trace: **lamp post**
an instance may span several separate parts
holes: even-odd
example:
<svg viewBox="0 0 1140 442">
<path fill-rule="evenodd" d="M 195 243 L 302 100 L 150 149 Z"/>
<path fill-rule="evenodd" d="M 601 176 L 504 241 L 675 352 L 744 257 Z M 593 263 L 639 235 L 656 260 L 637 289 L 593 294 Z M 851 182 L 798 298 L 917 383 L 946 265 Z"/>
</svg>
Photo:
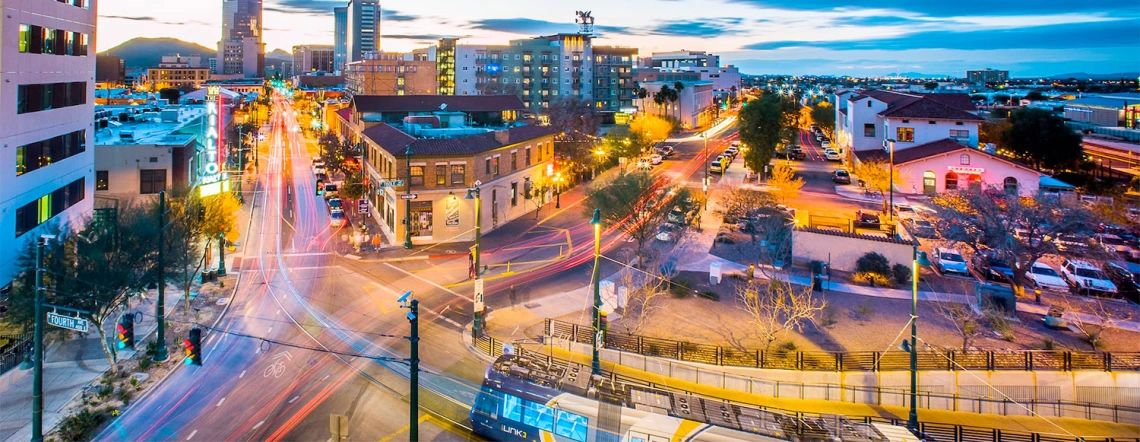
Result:
<svg viewBox="0 0 1140 442">
<path fill-rule="evenodd" d="M 44 284 L 45 265 L 44 260 L 44 251 L 47 241 L 55 237 L 51 235 L 43 235 L 37 239 L 36 256 L 34 326 L 34 343 L 32 413 L 32 442 L 39 442 L 43 441 L 43 366 L 44 348 L 43 344 L 44 300 L 44 294 L 47 290 Z"/>
<path fill-rule="evenodd" d="M 561 172 L 557 172 L 554 178 L 554 180 L 556 187 L 556 204 L 555 208 L 558 209 L 560 208 L 560 197 L 562 189 L 562 185 L 563 177 L 561 176 Z"/>
<path fill-rule="evenodd" d="M 890 168 L 889 169 L 889 189 L 890 197 L 888 211 L 888 215 L 892 225 L 894 220 L 893 215 L 893 207 L 894 209 L 893 201 L 894 179 L 893 168 L 894 170 L 894 153 L 896 140 L 892 139 L 887 139 L 886 141 L 889 147 Z"/>
<path fill-rule="evenodd" d="M 594 337 L 592 347 L 592 354 L 591 371 L 593 375 L 601 375 L 599 351 L 599 345 L 604 337 L 601 325 L 601 312 L 602 300 L 600 295 L 599 278 L 599 271 L 601 252 L 601 230 L 600 209 L 595 209 L 590 223 L 593 227 L 594 231 L 594 266 L 592 274 L 591 281 L 593 288 L 593 321 Z"/>
<path fill-rule="evenodd" d="M 405 226 L 405 239 L 403 247 L 410 250 L 413 246 L 411 232 L 411 186 L 412 182 L 411 178 L 411 166 L 410 162 L 413 151 L 410 142 L 406 147 L 405 155 L 406 163 L 406 176 L 407 180 L 405 183 L 406 194 L 408 198 L 404 200 L 406 201 Z"/>
<path fill-rule="evenodd" d="M 702 133 L 703 143 L 703 151 L 704 173 L 703 186 L 704 198 L 703 209 L 707 210 L 709 179 L 709 171 L 710 165 L 708 159 L 708 132 L 706 131 Z"/>
<path fill-rule="evenodd" d="M 481 249 L 480 245 L 481 233 L 481 205 L 480 182 L 476 181 L 474 187 L 468 189 L 465 199 L 474 200 L 475 230 L 475 242 L 472 251 L 473 257 L 472 259 L 473 269 L 472 280 L 478 280 L 480 272 L 480 259 Z M 473 320 L 472 334 L 475 339 L 482 335 L 483 321 L 482 315 L 483 311 L 479 308 L 482 304 L 479 299 L 475 299 L 476 302 Z M 478 293 L 478 287 L 476 287 L 475 298 L 479 297 L 483 294 Z"/>
<path fill-rule="evenodd" d="M 904 349 L 909 349 L 910 353 L 910 406 L 907 427 L 914 432 L 918 432 L 917 399 L 917 319 L 918 283 L 920 266 L 932 266 L 925 252 L 920 252 L 916 243 L 913 247 L 912 278 L 912 286 L 911 333 L 911 338 L 909 342 L 904 341 L 903 345 Z"/>
<path fill-rule="evenodd" d="M 596 156 L 596 160 L 593 170 L 592 168 L 591 180 L 596 179 L 596 170 L 601 164 L 604 159 L 605 152 L 599 148 L 594 152 Z"/>
</svg>

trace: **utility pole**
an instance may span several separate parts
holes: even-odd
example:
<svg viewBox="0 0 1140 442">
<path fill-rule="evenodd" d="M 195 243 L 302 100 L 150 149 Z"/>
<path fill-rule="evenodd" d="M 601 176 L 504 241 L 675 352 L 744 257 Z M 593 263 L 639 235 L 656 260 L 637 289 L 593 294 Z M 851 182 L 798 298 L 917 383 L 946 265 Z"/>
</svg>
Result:
<svg viewBox="0 0 1140 442">
<path fill-rule="evenodd" d="M 601 314 L 602 300 L 600 294 L 600 283 L 599 278 L 600 274 L 601 240 L 601 230 L 600 209 L 595 209 L 591 223 L 594 229 L 594 266 L 591 279 L 593 287 L 593 326 L 594 336 L 592 348 L 592 354 L 591 369 L 592 375 L 600 375 L 601 373 L 599 350 L 603 336 L 601 320 Z"/>
<path fill-rule="evenodd" d="M 166 327 L 164 314 L 165 290 L 166 281 L 165 278 L 165 262 L 164 255 L 166 246 L 165 241 L 165 234 L 167 226 L 166 217 L 167 212 L 165 199 L 166 193 L 164 190 L 159 192 L 158 220 L 160 228 L 159 233 L 157 261 L 157 267 L 158 276 L 157 287 L 158 293 L 155 308 L 155 313 L 157 324 L 156 347 L 156 352 L 153 360 L 157 362 L 165 361 L 168 357 L 165 336 L 165 329 Z"/>
<path fill-rule="evenodd" d="M 409 392 L 410 406 L 409 434 L 411 442 L 419 442 L 419 436 L 418 430 L 419 416 L 418 396 L 419 384 L 418 375 L 419 367 L 418 344 L 419 340 L 418 325 L 418 300 L 412 300 L 410 303 L 410 311 L 407 316 L 410 326 L 410 334 L 409 338 L 410 346 L 410 394 Z"/>
<path fill-rule="evenodd" d="M 404 248 L 409 249 L 413 248 L 411 230 L 411 193 L 412 195 L 411 186 L 412 182 L 411 171 L 411 166 L 410 162 L 413 152 L 411 144 L 409 143 L 406 148 L 405 154 L 406 160 L 406 172 L 407 172 L 405 185 L 406 193 L 409 197 L 405 200 L 406 204 L 405 229 L 405 235 Z"/>
<path fill-rule="evenodd" d="M 889 218 L 893 227 L 894 218 L 893 214 L 894 206 L 893 201 L 894 179 L 894 153 L 896 140 L 891 139 L 886 140 L 889 145 L 890 168 L 889 171 L 889 183 L 890 188 L 889 190 L 890 198 L 888 210 Z"/>
<path fill-rule="evenodd" d="M 710 166 L 708 158 L 708 133 L 706 130 L 703 134 L 703 146 L 704 170 L 703 188 L 704 194 L 703 210 L 707 210 L 709 185 L 709 168 Z"/>
<path fill-rule="evenodd" d="M 44 284 L 44 275 L 45 269 L 44 258 L 44 251 L 47 241 L 54 236 L 44 235 L 39 237 L 37 241 L 36 256 L 34 326 L 34 361 L 32 407 L 32 442 L 43 442 L 43 362 L 44 352 L 43 343 L 44 311 L 43 307 L 46 288 Z"/>
<path fill-rule="evenodd" d="M 472 261 L 473 267 L 472 278 L 475 282 L 474 287 L 474 308 L 472 334 L 476 339 L 482 335 L 483 325 L 483 312 L 480 308 L 482 305 L 482 297 L 480 276 L 481 270 L 481 197 L 480 186 L 481 182 L 475 181 L 475 186 L 469 189 L 465 199 L 474 199 L 475 206 L 474 210 L 475 220 L 475 241 L 472 252 L 473 254 Z"/>
</svg>

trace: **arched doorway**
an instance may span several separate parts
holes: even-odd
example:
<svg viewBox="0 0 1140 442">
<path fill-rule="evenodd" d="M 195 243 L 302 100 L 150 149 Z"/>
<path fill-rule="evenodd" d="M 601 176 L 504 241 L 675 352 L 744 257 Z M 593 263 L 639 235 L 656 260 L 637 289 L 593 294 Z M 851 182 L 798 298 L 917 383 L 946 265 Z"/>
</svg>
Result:
<svg viewBox="0 0 1140 442">
<path fill-rule="evenodd" d="M 924 172 L 923 177 L 923 195 L 933 195 L 937 193 L 936 184 L 936 176 L 934 172 L 929 170 Z"/>
<path fill-rule="evenodd" d="M 1019 185 L 1018 180 L 1014 177 L 1006 177 L 1003 184 L 1003 189 L 1006 194 L 1015 195 L 1019 193 Z"/>
<path fill-rule="evenodd" d="M 954 172 L 951 171 L 946 174 L 944 178 L 944 187 L 946 191 L 954 191 L 958 190 L 958 175 Z"/>
<path fill-rule="evenodd" d="M 982 180 L 980 175 L 972 174 L 967 177 L 968 188 L 968 192 L 976 194 L 981 192 L 982 188 Z"/>
</svg>

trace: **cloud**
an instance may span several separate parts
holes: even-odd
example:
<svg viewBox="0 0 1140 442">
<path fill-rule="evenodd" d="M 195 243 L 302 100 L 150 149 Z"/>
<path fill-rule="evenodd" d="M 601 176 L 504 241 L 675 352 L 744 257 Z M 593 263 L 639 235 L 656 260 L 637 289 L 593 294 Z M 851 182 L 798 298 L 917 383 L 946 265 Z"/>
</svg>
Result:
<svg viewBox="0 0 1140 442">
<path fill-rule="evenodd" d="M 100 15 L 99 19 L 123 20 L 143 22 L 150 22 L 168 25 L 207 25 L 207 23 L 198 20 L 180 21 L 164 21 L 151 16 L 134 16 L 112 15 Z"/>
<path fill-rule="evenodd" d="M 437 41 L 443 38 L 466 38 L 469 36 L 454 36 L 444 35 L 422 34 L 384 34 L 381 38 L 386 39 L 415 40 L 420 41 Z"/>
<path fill-rule="evenodd" d="M 405 22 L 414 21 L 419 19 L 422 17 L 411 14 L 403 13 L 396 11 L 392 10 L 382 9 L 382 13 L 381 17 L 382 21 L 391 22 L 389 21 Z"/>
<path fill-rule="evenodd" d="M 1117 0 L 974 0 L 934 1 L 893 0 L 879 0 L 870 4 L 876 9 L 887 9 L 908 11 L 920 14 L 944 17 L 966 15 L 1038 15 L 1045 11 L 1051 14 L 1075 12 L 1118 12 L 1133 16 L 1139 13 L 1134 2 L 1121 2 Z M 800 10 L 829 11 L 850 11 L 864 9 L 851 6 L 852 2 L 845 0 L 730 0 L 739 3 L 769 8 Z"/>
<path fill-rule="evenodd" d="M 799 47 L 819 48 L 842 51 L 849 50 L 887 50 L 942 49 L 965 50 L 1020 49 L 1061 49 L 1127 47 L 1135 48 L 1137 43 L 1136 37 L 1140 31 L 1140 18 L 1105 22 L 1063 24 L 1010 29 L 998 29 L 971 31 L 926 31 L 891 37 L 853 40 L 818 41 L 778 41 L 760 42 L 744 46 L 745 50 L 770 50 Z"/>
<path fill-rule="evenodd" d="M 580 29 L 577 24 L 561 22 L 554 22 L 525 18 L 507 18 L 503 19 L 483 19 L 470 22 L 467 27 L 473 29 L 531 35 L 546 35 L 562 33 L 576 33 Z M 595 30 L 599 32 L 628 33 L 628 28 L 613 26 L 596 26 Z"/>
<path fill-rule="evenodd" d="M 652 35 L 691 37 L 699 37 L 708 38 L 737 33 L 742 31 L 739 26 L 744 19 L 733 17 L 727 18 L 713 18 L 694 21 L 692 20 L 665 22 L 651 28 L 647 32 Z"/>
<path fill-rule="evenodd" d="M 334 7 L 344 7 L 348 2 L 340 0 L 267 0 L 263 5 L 263 10 L 286 13 L 302 13 L 314 15 L 332 14 Z"/>
</svg>

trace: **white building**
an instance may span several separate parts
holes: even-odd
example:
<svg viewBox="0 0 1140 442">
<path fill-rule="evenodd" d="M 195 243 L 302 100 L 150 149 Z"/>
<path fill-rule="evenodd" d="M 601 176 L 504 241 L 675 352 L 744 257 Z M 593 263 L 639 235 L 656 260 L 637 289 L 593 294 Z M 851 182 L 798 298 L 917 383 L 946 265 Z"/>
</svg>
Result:
<svg viewBox="0 0 1140 442">
<path fill-rule="evenodd" d="M 140 196 L 153 197 L 160 191 L 180 191 L 188 189 L 197 181 L 201 157 L 198 139 L 206 113 L 205 104 L 164 107 L 157 112 L 143 111 L 137 107 L 102 107 L 96 112 L 108 117 L 107 127 L 100 127 L 95 134 L 95 191 L 97 196 L 127 202 Z"/>
<path fill-rule="evenodd" d="M 292 49 L 293 62 L 291 76 L 298 76 L 308 74 L 314 72 L 321 72 L 332 73 L 335 69 L 335 54 L 333 45 L 295 45 Z"/>
<path fill-rule="evenodd" d="M 642 112 L 654 115 L 672 116 L 680 121 L 681 127 L 688 129 L 704 126 L 711 123 L 713 118 L 712 108 L 714 101 L 713 83 L 705 81 L 682 82 L 684 88 L 680 90 L 679 99 L 675 102 L 666 102 L 661 106 L 657 106 L 653 99 L 654 94 L 658 92 L 666 85 L 673 89 L 676 82 L 664 82 L 650 81 L 641 83 L 641 87 L 645 88 L 649 93 L 648 98 L 642 100 Z"/>
<path fill-rule="evenodd" d="M 977 192 L 987 189 L 997 188 L 1009 192 L 1017 192 L 1026 196 L 1034 194 L 1039 190 L 1042 179 L 1049 179 L 1046 175 L 1016 162 L 944 138 L 940 140 L 896 151 L 894 157 L 894 167 L 899 172 L 894 191 L 904 194 L 929 195 L 949 191 L 962 191 Z M 889 151 L 879 149 L 856 151 L 854 157 L 856 163 L 876 161 L 886 163 L 890 161 Z"/>
<path fill-rule="evenodd" d="M 96 56 L 94 52 L 95 23 L 97 12 L 97 0 L 44 1 L 40 0 L 4 0 L 2 4 L 4 18 L 0 25 L 0 77 L 0 166 L 0 242 L 0 287 L 6 286 L 13 278 L 17 256 L 47 225 L 56 224 L 67 227 L 76 227 L 92 213 L 94 192 L 93 171 L 94 153 L 92 148 Z M 58 38 L 45 41 L 44 35 L 53 35 Z"/>
<path fill-rule="evenodd" d="M 836 93 L 836 121 L 837 143 L 841 152 L 883 149 L 888 140 L 894 140 L 896 151 L 948 138 L 969 146 L 978 146 L 978 125 L 985 120 L 975 114 L 977 110 L 966 94 L 919 94 L 880 90 L 870 90 L 858 94 L 847 91 Z"/>
</svg>

